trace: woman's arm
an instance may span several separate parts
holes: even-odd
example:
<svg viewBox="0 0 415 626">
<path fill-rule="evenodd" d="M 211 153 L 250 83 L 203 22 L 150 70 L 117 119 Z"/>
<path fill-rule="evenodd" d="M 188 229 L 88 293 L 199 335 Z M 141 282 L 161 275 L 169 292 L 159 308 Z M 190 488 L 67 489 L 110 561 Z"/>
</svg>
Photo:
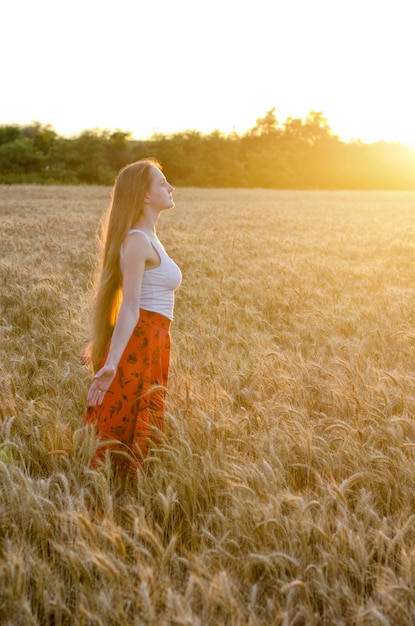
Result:
<svg viewBox="0 0 415 626">
<path fill-rule="evenodd" d="M 134 233 L 126 238 L 123 254 L 123 287 L 122 302 L 113 333 L 108 354 L 104 365 L 96 374 L 88 393 L 87 400 L 89 406 L 100 405 L 115 376 L 118 365 L 120 360 L 139 318 L 139 311 L 141 288 L 146 261 L 151 253 L 151 244 L 143 233 Z"/>
</svg>

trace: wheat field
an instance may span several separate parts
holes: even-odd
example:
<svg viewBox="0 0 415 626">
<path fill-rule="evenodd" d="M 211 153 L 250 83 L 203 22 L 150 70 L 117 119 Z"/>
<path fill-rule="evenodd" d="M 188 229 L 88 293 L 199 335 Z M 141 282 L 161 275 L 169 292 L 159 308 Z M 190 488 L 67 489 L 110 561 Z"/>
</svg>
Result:
<svg viewBox="0 0 415 626">
<path fill-rule="evenodd" d="M 0 192 L 0 623 L 5 626 L 107 626 L 412 625 L 415 615 L 415 193 L 178 189 L 175 210 L 161 217 L 158 232 L 168 251 L 181 267 L 184 279 L 177 296 L 168 405 L 168 424 L 161 448 L 152 452 L 136 483 L 120 491 L 108 462 L 99 469 L 89 467 L 97 442 L 82 422 L 91 372 L 79 362 L 84 340 L 88 336 L 89 310 L 98 250 L 98 224 L 108 204 L 110 190 L 102 187 L 2 186 Z"/>
</svg>

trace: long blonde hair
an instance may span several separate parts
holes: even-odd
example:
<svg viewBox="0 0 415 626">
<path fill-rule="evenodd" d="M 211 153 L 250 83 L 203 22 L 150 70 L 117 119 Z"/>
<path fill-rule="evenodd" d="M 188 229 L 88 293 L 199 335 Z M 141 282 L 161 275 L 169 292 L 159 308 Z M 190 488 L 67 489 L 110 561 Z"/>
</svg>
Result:
<svg viewBox="0 0 415 626">
<path fill-rule="evenodd" d="M 120 251 L 128 231 L 138 222 L 143 210 L 145 195 L 149 189 L 151 181 L 151 169 L 155 167 L 161 170 L 161 166 L 156 159 L 146 158 L 128 165 L 120 171 L 114 185 L 111 201 L 103 231 L 103 249 L 99 279 L 94 301 L 92 324 L 92 335 L 90 349 L 91 364 L 95 373 L 99 369 L 107 347 L 110 341 L 122 301 L 122 275 L 120 265 Z"/>
</svg>

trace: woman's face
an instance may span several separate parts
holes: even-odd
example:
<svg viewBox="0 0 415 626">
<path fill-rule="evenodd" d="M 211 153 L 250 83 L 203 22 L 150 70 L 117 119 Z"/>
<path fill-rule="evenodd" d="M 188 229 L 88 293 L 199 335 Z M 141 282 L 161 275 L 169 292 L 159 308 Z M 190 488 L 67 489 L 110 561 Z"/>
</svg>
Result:
<svg viewBox="0 0 415 626">
<path fill-rule="evenodd" d="M 168 183 L 163 173 L 156 167 L 152 167 L 150 177 L 150 187 L 146 195 L 145 203 L 160 211 L 173 208 L 174 204 L 172 193 L 175 188 Z"/>
</svg>

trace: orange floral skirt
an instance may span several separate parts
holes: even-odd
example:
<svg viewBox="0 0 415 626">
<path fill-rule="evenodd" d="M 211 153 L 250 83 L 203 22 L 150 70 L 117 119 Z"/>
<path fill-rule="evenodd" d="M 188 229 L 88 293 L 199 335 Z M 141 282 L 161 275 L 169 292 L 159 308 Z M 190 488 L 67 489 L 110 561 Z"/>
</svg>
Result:
<svg viewBox="0 0 415 626">
<path fill-rule="evenodd" d="M 164 408 L 170 358 L 170 320 L 161 314 L 140 309 L 140 318 L 125 349 L 118 366 L 115 378 L 105 395 L 102 404 L 88 407 L 86 414 L 86 422 L 95 425 L 99 439 L 112 441 L 107 444 L 99 446 L 93 464 L 104 458 L 106 449 L 110 450 L 115 474 L 123 476 L 135 471 L 146 456 L 151 443 L 157 443 L 157 433 L 164 430 Z"/>
</svg>

